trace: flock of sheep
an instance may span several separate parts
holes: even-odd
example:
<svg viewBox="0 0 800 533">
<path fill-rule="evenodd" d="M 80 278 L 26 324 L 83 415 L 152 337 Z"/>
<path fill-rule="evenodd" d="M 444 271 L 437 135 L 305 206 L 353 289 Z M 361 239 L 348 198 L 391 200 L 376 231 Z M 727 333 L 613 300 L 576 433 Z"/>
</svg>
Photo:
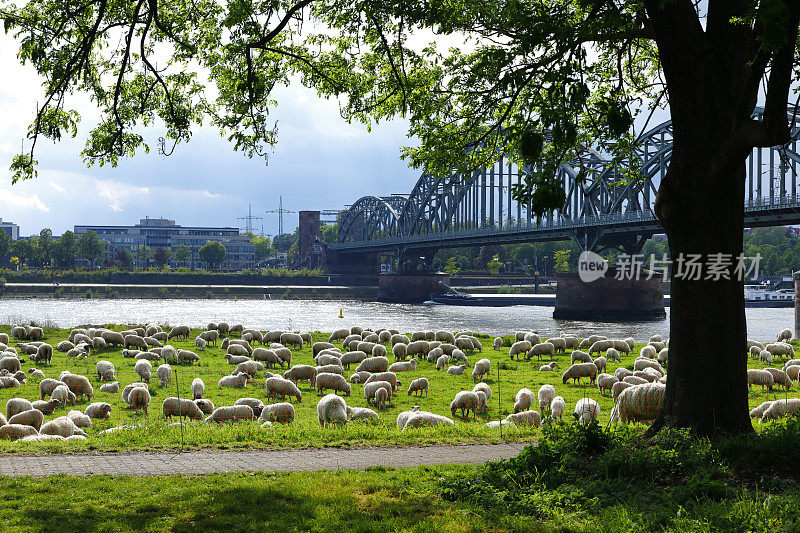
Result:
<svg viewBox="0 0 800 533">
<path fill-rule="evenodd" d="M 405 389 L 406 395 L 427 396 L 432 384 L 423 371 L 442 371 L 458 377 L 471 367 L 471 386 L 456 392 L 449 406 L 451 418 L 415 407 L 397 414 L 397 427 L 401 430 L 426 426 L 453 426 L 458 416 L 467 420 L 487 411 L 493 392 L 487 380 L 493 367 L 489 358 L 478 358 L 484 346 L 473 332 L 419 331 L 408 336 L 391 329 L 342 328 L 332 333 L 327 341 L 314 342 L 310 333 L 263 331 L 222 323 L 210 323 L 193 341 L 198 352 L 219 344 L 233 370 L 215 384 L 220 388 L 246 389 L 248 381 L 259 375 L 264 378 L 264 398 L 240 397 L 231 405 L 216 406 L 204 396 L 207 386 L 199 376 L 191 383 L 191 398 L 167 397 L 160 406 L 164 418 L 175 416 L 215 423 L 256 420 L 264 427 L 295 421 L 295 404 L 303 401 L 300 381 L 321 396 L 317 404 L 317 420 L 322 427 L 341 425 L 353 421 L 377 421 L 403 387 L 402 373 L 415 373 Z M 39 401 L 16 397 L 7 400 L 5 415 L 0 414 L 0 438 L 31 440 L 83 440 L 94 419 L 108 419 L 113 408 L 108 402 L 94 402 L 94 387 L 89 377 L 64 369 L 57 378 L 45 376 L 41 369 L 21 370 L 26 358 L 35 365 L 49 365 L 56 351 L 76 360 L 85 359 L 98 349 L 120 349 L 123 357 L 132 359 L 138 380 L 121 387 L 112 361 L 97 360 L 95 370 L 100 393 L 120 394 L 125 405 L 147 417 L 152 399 L 149 384 L 154 375 L 162 388 L 172 380 L 172 365 L 197 363 L 202 358 L 195 351 L 180 350 L 168 343 L 173 339 L 189 341 L 190 327 L 177 325 L 167 332 L 155 324 L 117 332 L 102 328 L 75 329 L 54 347 L 46 342 L 42 328 L 14 325 L 10 336 L 0 333 L 0 388 L 17 388 L 38 380 Z M 507 352 L 511 360 L 549 359 L 537 370 L 554 373 L 559 367 L 556 356 L 568 356 L 570 363 L 561 376 L 561 384 L 587 382 L 597 386 L 600 395 L 610 394 L 615 402 L 610 414 L 611 422 L 646 422 L 654 419 L 664 399 L 669 348 L 659 335 L 651 337 L 628 367 L 620 366 L 612 373 L 606 371 L 609 362 L 621 362 L 635 351 L 635 339 L 610 339 L 596 334 L 584 339 L 566 333 L 544 340 L 534 331 L 517 332 Z M 489 421 L 486 426 L 540 426 L 544 420 L 562 421 L 568 404 L 552 384 L 543 384 L 536 393 L 524 386 L 515 394 L 513 412 L 501 420 Z M 748 369 L 748 384 L 771 389 L 776 385 L 789 389 L 800 377 L 800 359 L 795 359 L 790 330 L 784 330 L 771 345 L 748 340 L 748 352 L 753 358 L 770 363 L 779 356 L 787 359 L 782 368 Z M 767 421 L 800 411 L 800 399 L 785 399 L 762 403 L 750 415 Z M 582 424 L 598 418 L 602 411 L 599 402 L 584 396 L 574 404 L 573 416 Z M 310 345 L 315 364 L 292 364 L 292 350 Z M 83 411 L 74 410 L 45 422 L 45 418 L 85 397 L 89 403 Z M 355 386 L 359 386 L 369 408 L 346 404 Z M 505 349 L 503 337 L 494 338 L 493 347 L 499 351 Z M 98 435 L 126 427 L 119 426 L 100 431 Z M 344 373 L 355 366 L 348 379 Z"/>
</svg>

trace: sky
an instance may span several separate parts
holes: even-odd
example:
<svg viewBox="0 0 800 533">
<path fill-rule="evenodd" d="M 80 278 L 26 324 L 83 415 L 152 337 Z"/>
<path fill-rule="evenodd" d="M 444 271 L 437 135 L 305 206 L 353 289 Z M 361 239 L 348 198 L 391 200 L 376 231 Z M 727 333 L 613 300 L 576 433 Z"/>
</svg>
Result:
<svg viewBox="0 0 800 533">
<path fill-rule="evenodd" d="M 87 133 L 100 115 L 86 96 L 74 96 L 82 121 L 78 137 L 55 144 L 40 138 L 36 154 L 39 177 L 12 186 L 8 166 L 20 147 L 41 95 L 40 80 L 30 67 L 22 67 L 16 59 L 16 43 L 4 33 L 0 37 L 0 70 L 3 74 L 0 95 L 0 218 L 19 224 L 21 236 L 34 235 L 47 226 L 56 236 L 76 225 L 133 225 L 146 216 L 169 218 L 184 226 L 244 226 L 249 203 L 254 216 L 264 217 L 253 222 L 257 233 L 277 234 L 278 214 L 264 214 L 265 210 L 277 209 L 280 195 L 286 210 L 343 209 L 365 195 L 385 195 L 410 192 L 420 175 L 399 158 L 401 146 L 412 144 L 406 135 L 407 125 L 402 119 L 373 127 L 371 133 L 362 125 L 349 125 L 339 117 L 337 102 L 321 100 L 299 85 L 277 91 L 274 97 L 279 103 L 272 117 L 278 121 L 278 144 L 271 151 L 268 164 L 262 159 L 248 159 L 210 127 L 195 129 L 191 142 L 179 145 L 170 157 L 158 155 L 154 141 L 149 154 L 142 152 L 115 167 L 87 167 L 80 156 Z M 284 214 L 284 231 L 292 231 L 297 225 L 297 214 Z M 160 135 L 156 130 L 148 139 L 152 141 Z"/>
</svg>

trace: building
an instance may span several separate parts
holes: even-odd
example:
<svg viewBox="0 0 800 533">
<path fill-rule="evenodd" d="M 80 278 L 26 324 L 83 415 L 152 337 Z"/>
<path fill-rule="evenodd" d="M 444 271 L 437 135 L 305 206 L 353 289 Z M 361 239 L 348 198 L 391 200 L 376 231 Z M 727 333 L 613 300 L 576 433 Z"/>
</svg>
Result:
<svg viewBox="0 0 800 533">
<path fill-rule="evenodd" d="M 226 227 L 186 227 L 176 224 L 174 220 L 159 218 L 145 218 L 133 226 L 100 226 L 82 225 L 74 227 L 74 233 L 78 236 L 90 230 L 95 232 L 106 245 L 105 258 L 113 258 L 119 249 L 127 249 L 137 266 L 143 266 L 143 250 L 147 247 L 154 251 L 159 248 L 174 250 L 182 245 L 188 246 L 192 255 L 190 263 L 186 265 L 172 261 L 173 266 L 188 266 L 192 268 L 199 268 L 205 266 L 199 256 L 199 249 L 208 242 L 217 241 L 226 247 L 226 259 L 221 268 L 227 270 L 239 270 L 253 267 L 255 263 L 255 246 L 246 235 L 240 235 L 238 228 Z"/>
<path fill-rule="evenodd" d="M 12 222 L 4 221 L 0 217 L 0 228 L 4 231 L 15 241 L 19 239 L 19 226 Z"/>
</svg>

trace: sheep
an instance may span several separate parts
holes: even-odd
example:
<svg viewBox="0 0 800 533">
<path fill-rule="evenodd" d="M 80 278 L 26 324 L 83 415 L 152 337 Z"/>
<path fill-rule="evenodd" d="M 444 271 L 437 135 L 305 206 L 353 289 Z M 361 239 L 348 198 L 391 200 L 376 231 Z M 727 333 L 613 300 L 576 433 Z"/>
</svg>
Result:
<svg viewBox="0 0 800 533">
<path fill-rule="evenodd" d="M 106 419 L 110 418 L 110 414 L 112 410 L 112 406 L 108 403 L 104 402 L 95 402 L 86 407 L 84 414 L 91 419 Z"/>
<path fill-rule="evenodd" d="M 538 344 L 542 342 L 540 337 L 537 333 L 533 332 L 528 332 L 520 339 L 516 339 L 519 340 L 524 340 L 530 342 L 532 346 Z"/>
<path fill-rule="evenodd" d="M 652 368 L 658 371 L 663 375 L 666 373 L 661 365 L 656 361 L 650 359 L 642 358 L 637 358 L 634 362 L 634 371 L 639 371 L 643 370 L 647 368 Z"/>
<path fill-rule="evenodd" d="M 416 340 L 418 341 L 413 341 L 406 345 L 406 356 L 410 357 L 416 355 L 421 357 L 428 354 L 432 348 L 430 346 L 429 342 L 422 340 Z"/>
<path fill-rule="evenodd" d="M 246 397 L 244 398 L 239 398 L 234 402 L 234 406 L 242 405 L 246 405 L 250 407 L 253 411 L 254 417 L 259 417 L 264 407 L 263 402 L 256 398 Z"/>
<path fill-rule="evenodd" d="M 40 410 L 34 409 L 30 409 L 18 413 L 8 419 L 7 424 L 14 424 L 25 425 L 33 427 L 38 431 L 44 422 L 44 415 Z"/>
<path fill-rule="evenodd" d="M 44 373 L 40 370 L 35 368 L 31 368 L 29 371 L 29 375 L 33 378 L 36 377 L 34 378 L 44 379 L 45 377 Z"/>
<path fill-rule="evenodd" d="M 187 364 L 185 363 L 191 364 L 196 361 L 199 362 L 200 358 L 197 354 L 191 351 L 187 350 L 178 350 L 177 355 L 177 360 L 178 364 Z"/>
<path fill-rule="evenodd" d="M 455 338 L 453 334 L 447 331 L 440 330 L 435 332 L 435 340 L 442 342 L 446 342 L 451 344 L 455 344 Z"/>
<path fill-rule="evenodd" d="M 145 352 L 138 352 L 135 356 L 135 360 L 139 360 L 142 359 L 147 360 L 153 362 L 161 360 L 161 354 L 154 351 L 147 351 Z"/>
<path fill-rule="evenodd" d="M 566 339 L 558 337 L 550 338 L 547 342 L 554 345 L 554 352 L 564 354 L 567 348 L 566 343 Z"/>
<path fill-rule="evenodd" d="M 630 375 L 623 378 L 623 382 L 629 383 L 633 385 L 638 385 L 652 382 L 652 379 L 648 379 L 644 377 L 634 375 Z"/>
<path fill-rule="evenodd" d="M 515 355 L 528 353 L 532 347 L 530 341 L 517 341 L 510 347 L 509 352 L 509 357 L 513 360 Z"/>
<path fill-rule="evenodd" d="M 351 375 L 349 379 L 351 383 L 363 383 L 373 375 L 369 372 L 365 371 L 355 372 Z"/>
<path fill-rule="evenodd" d="M 578 417 L 579 423 L 585 424 L 597 419 L 600 414 L 600 406 L 593 398 L 580 398 L 574 407 L 574 412 Z"/>
<path fill-rule="evenodd" d="M 796 364 L 795 365 L 791 365 L 785 368 L 784 370 L 789 378 L 793 381 L 800 379 L 800 365 Z"/>
<path fill-rule="evenodd" d="M 786 399 L 777 400 L 774 402 L 766 409 L 761 418 L 762 422 L 773 419 L 777 419 L 782 417 L 800 412 L 800 398 L 790 398 Z"/>
<path fill-rule="evenodd" d="M 468 366 L 462 364 L 462 365 L 449 366 L 446 372 L 449 374 L 454 375 L 462 375 L 467 367 Z"/>
<path fill-rule="evenodd" d="M 5 375 L 0 375 L 0 389 L 5 388 L 16 388 L 21 386 L 20 381 L 13 376 Z"/>
<path fill-rule="evenodd" d="M 316 375 L 315 387 L 318 394 L 322 394 L 324 389 L 330 389 L 334 391 L 334 393 L 341 392 L 348 396 L 351 394 L 351 386 L 344 377 L 343 375 L 329 372 L 323 372 Z"/>
<path fill-rule="evenodd" d="M 668 360 L 668 347 L 666 347 L 659 351 L 657 358 L 657 360 L 660 364 L 664 365 L 667 364 Z"/>
<path fill-rule="evenodd" d="M 800 359 L 791 359 L 784 363 L 783 368 L 784 372 L 790 366 L 796 365 L 800 365 Z"/>
<path fill-rule="evenodd" d="M 302 348 L 304 343 L 303 339 L 300 334 L 290 333 L 283 333 L 280 337 L 279 341 L 282 345 L 287 346 L 292 345 Z"/>
<path fill-rule="evenodd" d="M 5 424 L 0 427 L 0 439 L 13 439 L 13 440 L 26 438 L 30 436 L 38 436 L 38 432 L 36 428 L 28 425 L 16 424 Z"/>
<path fill-rule="evenodd" d="M 603 372 L 606 370 L 607 366 L 607 361 L 606 357 L 600 356 L 593 361 L 598 370 L 598 372 Z"/>
<path fill-rule="evenodd" d="M 322 366 L 331 365 L 342 366 L 341 358 L 339 356 L 329 353 L 322 353 L 315 358 L 316 366 Z M 342 353 L 338 355 L 343 355 Z"/>
<path fill-rule="evenodd" d="M 768 367 L 764 369 L 772 374 L 774 379 L 774 383 L 779 386 L 785 387 L 787 391 L 791 389 L 792 381 L 784 371 L 774 368 Z"/>
<path fill-rule="evenodd" d="M 103 349 L 107 347 L 106 341 L 101 337 L 94 337 L 92 340 L 92 348 L 96 350 L 98 350 Z"/>
<path fill-rule="evenodd" d="M 491 360 L 484 358 L 476 362 L 473 369 L 472 375 L 473 381 L 477 381 L 482 380 L 485 375 L 489 375 L 491 370 Z"/>
<path fill-rule="evenodd" d="M 400 334 L 392 334 L 390 338 L 390 343 L 394 346 L 398 344 L 403 344 L 407 345 L 410 344 L 410 340 L 406 335 Z"/>
<path fill-rule="evenodd" d="M 238 364 L 236 368 L 232 373 L 232 375 L 236 375 L 242 373 L 248 374 L 249 378 L 254 378 L 259 370 L 264 368 L 262 364 L 260 367 L 260 363 L 250 360 L 243 362 Z"/>
<path fill-rule="evenodd" d="M 279 376 L 274 376 L 266 379 L 265 384 L 265 388 L 268 400 L 269 399 L 278 397 L 283 398 L 287 396 L 295 396 L 299 404 L 302 400 L 302 394 L 301 392 L 294 382 Z"/>
<path fill-rule="evenodd" d="M 147 384 L 140 382 L 136 382 L 126 386 L 123 390 L 121 394 L 123 400 L 126 404 L 130 405 L 130 394 L 133 389 L 139 387 L 147 388 Z"/>
<path fill-rule="evenodd" d="M 628 382 L 622 381 L 618 381 L 613 384 L 611 391 L 612 391 L 612 397 L 615 403 L 622 391 L 630 387 L 634 387 L 634 384 Z"/>
<path fill-rule="evenodd" d="M 467 357 L 462 350 L 456 348 L 451 352 L 450 357 L 450 363 L 454 363 L 458 361 L 463 361 L 467 366 L 469 362 Z"/>
<path fill-rule="evenodd" d="M 397 343 L 392 347 L 392 351 L 395 361 L 404 361 L 407 356 L 406 349 L 406 345 L 402 343 Z"/>
<path fill-rule="evenodd" d="M 145 387 L 135 387 L 130 392 L 128 399 L 129 404 L 132 409 L 138 412 L 141 408 L 146 418 L 148 414 L 148 408 L 151 400 L 151 396 L 148 389 Z"/>
<path fill-rule="evenodd" d="M 212 414 L 205 419 L 205 422 L 212 422 L 220 424 L 226 422 L 232 422 L 253 420 L 255 417 L 253 410 L 249 405 L 234 405 L 230 406 L 221 406 L 215 409 Z"/>
<path fill-rule="evenodd" d="M 232 344 L 227 346 L 227 355 L 236 356 L 244 356 L 249 358 L 250 354 L 245 347 L 238 344 Z"/>
<path fill-rule="evenodd" d="M 42 412 L 43 415 L 50 415 L 54 413 L 57 408 L 61 406 L 61 402 L 57 399 L 51 399 L 47 401 L 39 400 L 32 402 L 33 408 Z M 2 418 L 1 414 L 0 418 Z"/>
<path fill-rule="evenodd" d="M 93 396 L 93 387 L 86 376 L 69 373 L 61 377 L 61 380 L 69 389 L 73 393 L 78 397 L 84 395 L 90 400 Z"/>
<path fill-rule="evenodd" d="M 792 332 L 788 329 L 784 329 L 779 333 L 777 337 L 777 341 L 780 342 L 786 340 L 791 340 L 792 336 Z"/>
<path fill-rule="evenodd" d="M 417 366 L 417 360 L 413 359 L 409 361 L 404 361 L 392 363 L 388 368 L 388 371 L 397 373 L 398 372 L 406 372 L 415 370 Z"/>
<path fill-rule="evenodd" d="M 494 349 L 499 351 L 502 348 L 503 344 L 503 339 L 500 337 L 495 337 L 493 343 L 493 345 Z"/>
<path fill-rule="evenodd" d="M 261 424 L 268 422 L 283 424 L 291 424 L 294 420 L 294 406 L 287 402 L 283 402 L 266 405 L 261 409 L 261 413 L 258 417 L 258 423 Z"/>
<path fill-rule="evenodd" d="M 781 342 L 777 342 L 779 343 L 767 344 L 764 348 L 771 353 L 776 356 L 785 356 L 790 357 L 794 356 L 794 349 L 792 345 Z"/>
<path fill-rule="evenodd" d="M 650 345 L 646 345 L 641 348 L 639 357 L 651 359 L 656 359 L 657 355 L 657 351 L 654 347 Z"/>
<path fill-rule="evenodd" d="M 526 355 L 526 359 L 529 360 L 535 355 L 539 361 L 541 357 L 545 355 L 549 356 L 552 359 L 555 353 L 555 348 L 553 344 L 548 341 L 543 342 L 535 344 L 527 351 Z"/>
<path fill-rule="evenodd" d="M 517 412 L 510 414 L 505 418 L 505 421 L 516 426 L 528 426 L 539 427 L 541 424 L 541 416 L 536 410 L 524 410 L 526 411 Z"/>
<path fill-rule="evenodd" d="M 309 380 L 310 386 L 313 388 L 317 371 L 315 367 L 308 365 L 295 365 L 285 372 L 282 377 L 295 383 L 301 380 Z"/>
<path fill-rule="evenodd" d="M 626 388 L 619 393 L 611 415 L 611 422 L 642 422 L 651 421 L 655 419 L 662 406 L 666 389 L 665 385 L 658 383 L 646 383 Z"/>
<path fill-rule="evenodd" d="M 145 352 L 148 348 L 147 344 L 143 338 L 137 335 L 129 335 L 124 337 L 124 348 L 129 348 L 132 346 L 137 348 L 141 348 Z M 78 339 L 79 335 L 76 335 L 76 342 Z"/>
<path fill-rule="evenodd" d="M 279 341 L 280 337 L 284 332 L 283 330 L 275 330 L 266 332 L 263 336 L 264 342 L 272 342 Z"/>
<path fill-rule="evenodd" d="M 215 328 L 219 331 L 220 335 L 224 335 L 228 334 L 230 330 L 230 325 L 225 322 L 221 322 L 217 324 L 217 328 Z"/>
<path fill-rule="evenodd" d="M 596 382 L 601 395 L 604 395 L 605 390 L 612 391 L 613 387 L 615 383 L 619 382 L 619 379 L 612 375 L 606 373 L 602 373 L 598 375 Z"/>
<path fill-rule="evenodd" d="M 61 381 L 50 378 L 46 378 L 41 380 L 39 384 L 40 394 L 40 398 L 43 400 L 45 397 L 50 396 L 57 386 L 62 385 L 66 385 Z"/>
<path fill-rule="evenodd" d="M 606 356 L 607 360 L 621 362 L 621 358 L 619 352 L 619 351 L 614 348 L 609 348 L 606 352 Z"/>
<path fill-rule="evenodd" d="M 469 419 L 469 410 L 473 410 L 473 416 L 476 420 L 479 403 L 479 398 L 476 392 L 470 391 L 461 391 L 456 394 L 455 398 L 451 401 L 450 406 L 451 416 L 456 417 L 456 410 L 460 410 L 462 417 Z"/>
<path fill-rule="evenodd" d="M 317 342 L 312 345 L 312 354 L 315 358 L 322 350 L 328 349 L 336 348 L 334 344 L 327 342 Z"/>
<path fill-rule="evenodd" d="M 113 381 L 116 379 L 115 374 L 116 369 L 111 361 L 102 360 L 97 362 L 96 367 L 96 371 L 98 376 L 98 380 L 103 381 Z"/>
<path fill-rule="evenodd" d="M 0 360 L 0 369 L 5 369 L 12 373 L 20 370 L 21 366 L 21 362 L 17 357 L 13 356 L 3 356 Z"/>
<path fill-rule="evenodd" d="M 368 356 L 365 352 L 361 351 L 350 351 L 342 355 L 340 362 L 343 367 L 349 369 L 351 364 L 355 363 L 358 364 L 365 360 Z"/>
<path fill-rule="evenodd" d="M 555 388 L 549 384 L 545 384 L 540 387 L 537 393 L 538 398 L 539 402 L 539 408 L 542 412 L 547 411 L 552 401 L 555 397 L 556 393 Z"/>
<path fill-rule="evenodd" d="M 534 400 L 534 396 L 532 392 L 527 388 L 522 388 L 515 394 L 514 413 L 521 411 L 527 410 L 532 405 Z"/>
<path fill-rule="evenodd" d="M 576 362 L 581 363 L 588 363 L 593 362 L 592 357 L 587 353 L 583 351 L 579 350 L 575 350 L 571 352 L 570 360 L 571 364 L 575 364 Z"/>
<path fill-rule="evenodd" d="M 140 359 L 136 361 L 134 368 L 135 373 L 139 376 L 142 381 L 148 383 L 151 377 L 152 371 L 152 365 L 148 360 L 144 359 Z"/>
<path fill-rule="evenodd" d="M 474 349 L 472 341 L 466 337 L 460 337 L 455 339 L 455 346 L 459 349 L 463 351 L 473 351 Z"/>
<path fill-rule="evenodd" d="M 200 399 L 204 393 L 205 385 L 203 380 L 199 376 L 192 381 L 191 385 L 192 395 L 193 400 Z"/>
<path fill-rule="evenodd" d="M 349 420 L 368 421 L 379 421 L 379 416 L 376 412 L 368 408 L 354 407 L 347 406 L 347 412 Z"/>
<path fill-rule="evenodd" d="M 82 412 L 77 410 L 71 410 L 67 415 L 68 418 L 72 420 L 75 425 L 80 428 L 87 428 L 92 426 L 92 422 L 90 417 L 86 415 Z"/>
<path fill-rule="evenodd" d="M 422 427 L 437 426 L 443 425 L 446 426 L 454 426 L 455 424 L 453 420 L 445 416 L 425 411 L 418 411 L 411 411 L 402 427 L 403 432 L 404 430 Z"/>
<path fill-rule="evenodd" d="M 761 350 L 758 354 L 758 359 L 759 361 L 763 361 L 768 363 L 772 363 L 773 361 L 773 355 L 767 350 Z"/>
<path fill-rule="evenodd" d="M 242 335 L 248 334 L 252 337 L 251 344 L 253 341 L 257 341 L 261 344 L 265 343 L 264 342 L 264 337 L 263 333 L 259 330 L 249 329 L 245 329 Z"/>
<path fill-rule="evenodd" d="M 213 346 L 217 346 L 217 342 L 219 337 L 219 332 L 215 330 L 210 330 L 202 332 L 198 335 L 198 338 L 203 340 L 206 344 L 210 344 Z"/>
<path fill-rule="evenodd" d="M 384 372 L 388 370 L 389 363 L 388 358 L 381 356 L 378 357 L 369 357 L 360 362 L 356 369 L 356 373 L 357 372 L 364 370 L 374 373 L 380 372 Z"/>
<path fill-rule="evenodd" d="M 554 361 L 546 365 L 543 365 L 539 367 L 539 371 L 546 372 L 554 371 L 554 370 L 558 368 L 558 364 Z"/>
<path fill-rule="evenodd" d="M 666 343 L 662 342 L 650 342 L 649 345 L 653 347 L 656 351 L 657 352 L 665 348 L 666 347 Z"/>
<path fill-rule="evenodd" d="M 197 399 L 193 401 L 204 415 L 208 415 L 212 414 L 215 409 L 214 403 L 207 399 Z"/>
<path fill-rule="evenodd" d="M 597 375 L 597 366 L 593 363 L 578 363 L 570 366 L 562 375 L 562 384 L 566 384 L 568 379 L 573 379 L 573 382 L 579 382 L 582 377 L 589 377 L 589 385 L 595 382 Z"/>
<path fill-rule="evenodd" d="M 769 371 L 758 369 L 747 369 L 747 378 L 748 388 L 752 386 L 753 384 L 762 386 L 762 390 L 765 386 L 770 392 L 775 382 L 773 375 Z"/>
<path fill-rule="evenodd" d="M 229 353 L 224 356 L 227 363 L 231 365 L 237 365 L 244 362 L 253 360 L 249 356 L 245 355 L 233 355 Z"/>
<path fill-rule="evenodd" d="M 284 361 L 273 351 L 262 347 L 258 347 L 253 350 L 252 356 L 254 360 L 264 362 L 267 368 L 273 368 L 277 365 L 283 368 Z"/>
<path fill-rule="evenodd" d="M 763 414 L 775 401 L 766 401 L 758 406 L 752 409 L 749 413 L 750 418 L 756 418 L 760 420 Z"/>
<path fill-rule="evenodd" d="M 599 353 L 605 351 L 609 348 L 613 348 L 618 349 L 615 345 L 614 341 L 606 339 L 604 340 L 599 340 L 593 343 L 590 347 L 588 353 L 591 355 L 595 353 Z"/>
<path fill-rule="evenodd" d="M 427 398 L 429 386 L 429 382 L 427 378 L 422 377 L 414 380 L 410 384 L 408 390 L 409 397 L 413 392 L 418 392 L 417 396 L 421 396 L 423 391 Z"/>
<path fill-rule="evenodd" d="M 246 388 L 247 382 L 249 378 L 249 374 L 245 372 L 234 375 L 228 375 L 224 376 L 219 380 L 218 385 L 219 387 Z"/>
<path fill-rule="evenodd" d="M 566 403 L 563 397 L 559 396 L 555 396 L 551 402 L 549 407 L 550 411 L 550 416 L 552 420 L 563 420 L 563 414 L 566 409 Z"/>
<path fill-rule="evenodd" d="M 334 341 L 344 339 L 350 335 L 350 330 L 347 328 L 343 328 L 335 331 L 330 335 L 328 343 L 333 343 Z"/>
<path fill-rule="evenodd" d="M 437 358 L 436 363 L 436 370 L 438 371 L 443 369 L 444 368 L 448 365 L 450 361 L 450 357 L 444 354 Z"/>
<path fill-rule="evenodd" d="M 379 335 L 374 333 L 370 333 L 363 336 L 363 341 L 375 344 L 379 342 Z"/>
<path fill-rule="evenodd" d="M 45 363 L 50 364 L 52 360 L 53 353 L 53 349 L 51 345 L 45 343 L 41 345 L 36 349 L 36 353 L 32 355 L 31 360 L 36 363 Z"/>
<path fill-rule="evenodd" d="M 326 427 L 330 425 L 343 425 L 347 423 L 348 419 L 347 406 L 344 399 L 334 394 L 328 394 L 318 402 L 317 407 L 318 421 L 322 427 Z"/>
<path fill-rule="evenodd" d="M 65 340 L 60 342 L 56 345 L 55 349 L 60 352 L 65 353 L 74 348 L 75 346 L 76 345 L 68 340 Z"/>
<path fill-rule="evenodd" d="M 392 392 L 398 392 L 398 386 L 401 382 L 398 380 L 397 375 L 393 372 L 388 371 L 384 372 L 372 374 L 364 381 L 364 385 L 365 384 L 377 381 L 384 381 L 389 382 L 392 386 Z"/>
<path fill-rule="evenodd" d="M 380 405 L 384 409 L 386 402 L 390 400 L 393 390 L 392 384 L 387 381 L 374 381 L 369 383 L 365 383 L 363 390 L 364 396 L 368 404 L 376 405 Z M 382 389 L 386 389 L 386 394 L 384 397 L 384 393 L 379 393 L 377 392 Z"/>
<path fill-rule="evenodd" d="M 156 375 L 160 382 L 160 387 L 166 387 L 170 380 L 172 373 L 172 367 L 168 364 L 161 364 L 156 370 Z"/>
<path fill-rule="evenodd" d="M 28 400 L 23 398 L 12 398 L 7 401 L 6 406 L 6 418 L 11 419 L 15 414 L 29 410 L 34 408 L 32 403 Z"/>
</svg>

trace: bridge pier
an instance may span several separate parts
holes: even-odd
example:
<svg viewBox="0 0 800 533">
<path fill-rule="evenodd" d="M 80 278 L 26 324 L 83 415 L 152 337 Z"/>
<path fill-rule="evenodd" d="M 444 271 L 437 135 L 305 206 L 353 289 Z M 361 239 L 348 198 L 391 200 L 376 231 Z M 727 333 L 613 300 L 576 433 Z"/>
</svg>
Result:
<svg viewBox="0 0 800 533">
<path fill-rule="evenodd" d="M 553 318 L 570 320 L 609 321 L 627 321 L 660 320 L 666 318 L 663 294 L 663 281 L 658 277 L 647 279 L 630 279 L 618 280 L 614 277 L 616 272 L 609 270 L 604 277 L 591 282 L 584 282 L 575 274 L 565 274 L 557 277 L 557 290 Z"/>
<path fill-rule="evenodd" d="M 430 299 L 430 295 L 435 289 L 439 281 L 449 284 L 450 279 L 448 274 L 440 272 L 407 272 L 380 274 L 377 300 L 381 302 L 394 303 L 422 303 Z"/>
</svg>

